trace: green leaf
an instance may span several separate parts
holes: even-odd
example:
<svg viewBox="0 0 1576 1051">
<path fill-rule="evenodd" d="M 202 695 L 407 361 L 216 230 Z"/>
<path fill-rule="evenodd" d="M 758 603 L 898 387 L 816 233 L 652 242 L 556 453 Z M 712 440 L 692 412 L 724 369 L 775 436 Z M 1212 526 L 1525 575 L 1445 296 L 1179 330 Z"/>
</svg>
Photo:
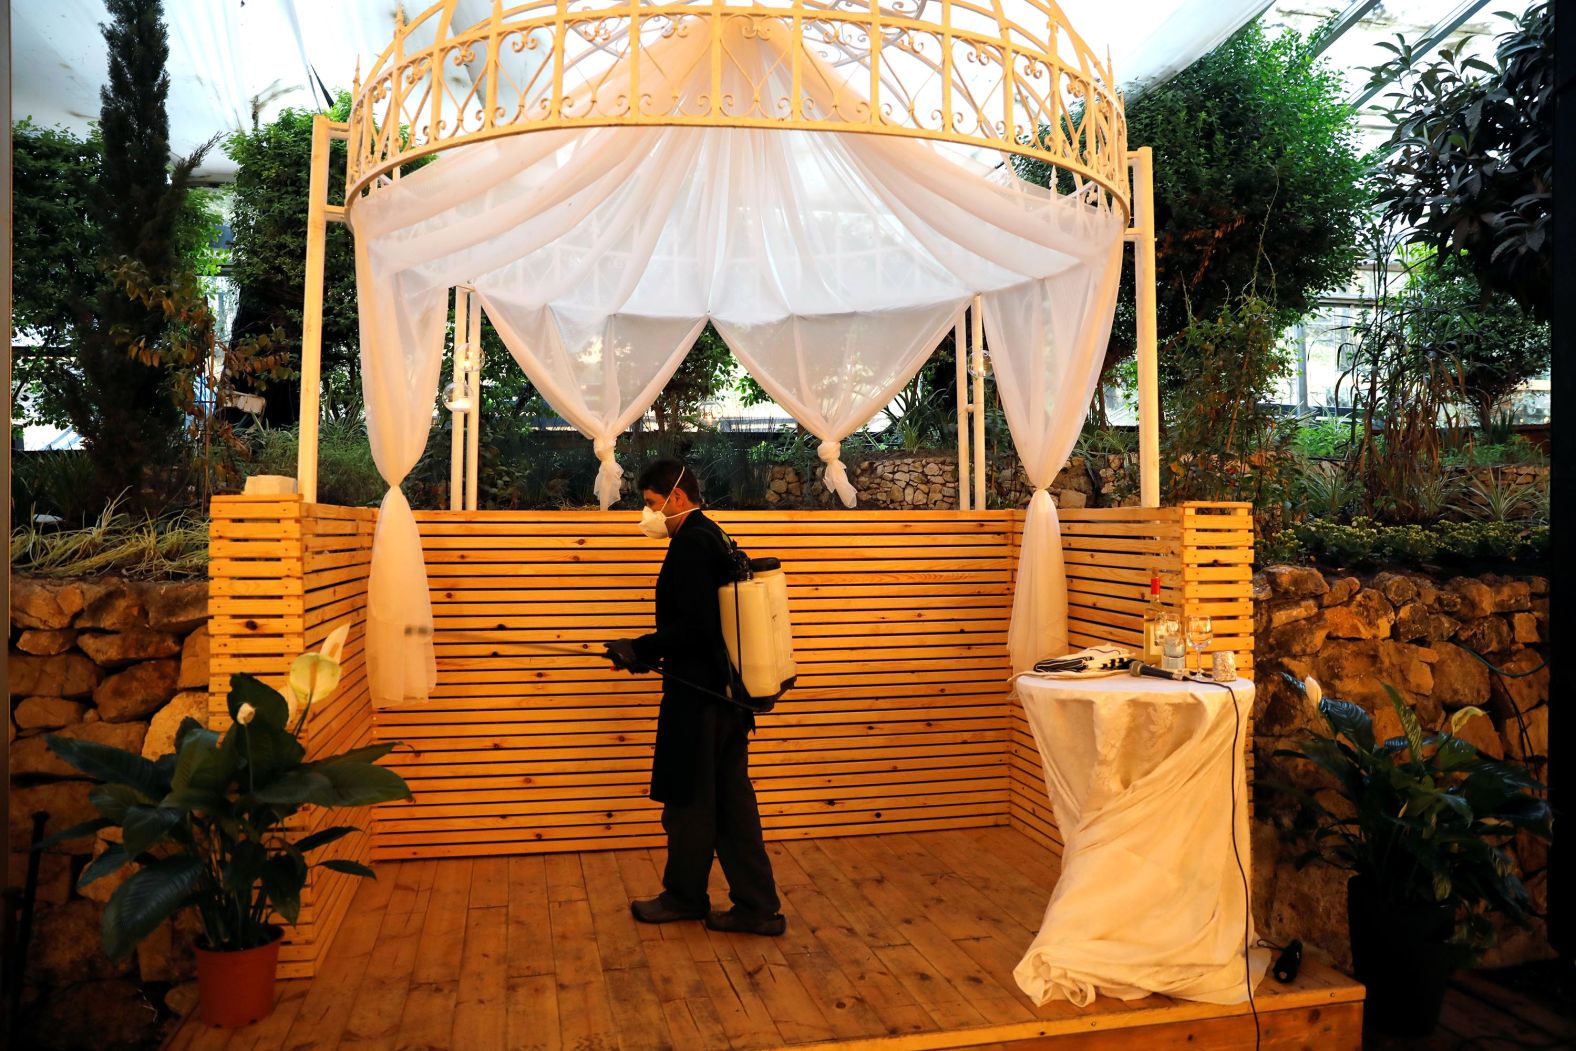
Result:
<svg viewBox="0 0 1576 1051">
<path fill-rule="evenodd" d="M 152 805 L 153 800 L 134 788 L 124 784 L 101 784 L 93 787 L 89 792 L 89 799 L 93 806 L 104 816 L 117 824 L 123 821 L 127 810 L 136 805 Z"/>
<path fill-rule="evenodd" d="M 139 806 L 128 808 L 122 822 L 124 848 L 130 856 L 137 857 L 159 842 L 185 818 L 184 811 L 154 806 Z"/>
<path fill-rule="evenodd" d="M 1320 700 L 1319 709 L 1336 734 L 1345 736 L 1362 751 L 1371 752 L 1375 748 L 1371 717 L 1361 706 L 1349 702 L 1328 698 Z"/>
<path fill-rule="evenodd" d="M 1383 686 L 1400 720 L 1412 754 L 1413 761 L 1423 761 L 1424 737 L 1421 726 L 1412 708 L 1392 685 L 1384 682 Z"/>
<path fill-rule="evenodd" d="M 79 877 L 76 885 L 79 890 L 98 879 L 117 871 L 132 860 L 132 856 L 126 852 L 121 843 L 110 843 L 102 853 L 85 867 Z"/>
<path fill-rule="evenodd" d="M 342 859 L 336 859 L 320 862 L 321 866 L 335 871 L 364 878 L 376 879 L 376 873 L 367 866 L 356 862 Z"/>
<path fill-rule="evenodd" d="M 250 840 L 244 840 L 236 844 L 229 861 L 223 869 L 224 886 L 233 894 L 239 897 L 248 897 L 251 889 L 261 875 L 269 857 L 267 849 L 260 843 Z"/>
<path fill-rule="evenodd" d="M 297 739 L 287 730 L 255 720 L 250 726 L 237 726 L 230 732 L 240 734 L 241 753 L 254 771 L 254 776 L 260 781 L 273 777 L 277 772 L 289 770 L 301 763 L 305 756 L 304 750 Z"/>
<path fill-rule="evenodd" d="M 328 807 L 365 806 L 410 797 L 409 788 L 400 776 L 382 767 L 365 763 L 345 763 L 323 766 L 314 763 L 286 773 L 276 780 L 258 789 L 252 796 L 260 802 L 276 805 L 297 806 L 309 803 Z"/>
<path fill-rule="evenodd" d="M 244 759 L 241 748 L 245 733 L 245 727 L 232 726 L 214 751 L 203 753 L 195 768 L 189 772 L 189 787 L 217 792 L 222 792 L 242 766 Z"/>
<path fill-rule="evenodd" d="M 305 883 L 307 868 L 290 855 L 276 855 L 268 860 L 261 872 L 262 885 L 272 905 L 287 922 L 294 924 L 298 919 L 301 905 L 299 896 Z"/>
<path fill-rule="evenodd" d="M 360 831 L 358 826 L 335 826 L 320 830 L 305 837 L 295 843 L 296 848 L 304 853 L 335 841 L 350 833 Z"/>
<path fill-rule="evenodd" d="M 102 829 L 115 826 L 116 822 L 104 817 L 99 817 L 70 827 L 50 835 L 36 845 L 31 849 L 38 851 L 47 849 L 61 842 L 93 834 Z"/>
<path fill-rule="evenodd" d="M 334 805 L 335 795 L 333 783 L 323 774 L 310 767 L 304 767 L 288 771 L 276 779 L 258 788 L 249 797 L 262 803 L 279 806 L 296 807 L 310 803 L 318 803 L 322 805 Z"/>
<path fill-rule="evenodd" d="M 145 865 L 115 891 L 105 909 L 101 926 L 106 952 L 115 960 L 124 957 L 144 938 L 180 908 L 190 903 L 204 876 L 204 867 L 200 861 L 187 855 L 156 859 Z"/>
<path fill-rule="evenodd" d="M 412 797 L 408 786 L 401 776 L 386 768 L 368 763 L 347 763 L 319 768 L 323 774 L 332 782 L 335 797 L 331 805 L 348 806 L 364 806 Z"/>
<path fill-rule="evenodd" d="M 187 720 L 194 725 L 187 729 L 177 748 L 177 758 L 171 781 L 172 788 L 177 790 L 191 787 L 194 776 L 203 765 L 210 760 L 219 761 L 219 733 L 196 726 L 195 720 Z"/>
<path fill-rule="evenodd" d="M 286 728 L 289 715 L 288 704 L 279 692 L 250 675 L 236 672 L 231 679 L 231 686 L 228 698 L 228 707 L 232 720 L 236 718 L 242 704 L 250 704 L 256 711 L 254 722 L 260 720 L 276 729 L 282 730 Z"/>
<path fill-rule="evenodd" d="M 1477 749 L 1468 742 L 1458 737 L 1446 736 L 1441 742 L 1435 754 L 1435 763 L 1441 772 L 1448 773 L 1471 768 L 1480 761 L 1481 757 Z"/>
<path fill-rule="evenodd" d="M 68 764 L 90 777 L 103 782 L 128 785 L 150 798 L 159 798 L 168 792 L 169 786 L 154 763 L 138 754 L 93 741 L 49 735 L 46 739 L 47 747 Z"/>
<path fill-rule="evenodd" d="M 178 754 L 187 735 L 194 731 L 204 731 L 208 729 L 202 722 L 190 716 L 183 718 L 176 732 L 174 740 L 175 747 Z"/>
<path fill-rule="evenodd" d="M 314 761 L 318 766 L 337 765 L 353 762 L 372 762 L 388 754 L 398 747 L 398 742 L 387 742 L 348 750 L 337 755 Z"/>
<path fill-rule="evenodd" d="M 159 801 L 159 807 L 185 811 L 201 811 L 214 814 L 227 810 L 228 803 L 224 798 L 213 792 L 198 788 L 185 788 L 175 790 Z"/>
</svg>

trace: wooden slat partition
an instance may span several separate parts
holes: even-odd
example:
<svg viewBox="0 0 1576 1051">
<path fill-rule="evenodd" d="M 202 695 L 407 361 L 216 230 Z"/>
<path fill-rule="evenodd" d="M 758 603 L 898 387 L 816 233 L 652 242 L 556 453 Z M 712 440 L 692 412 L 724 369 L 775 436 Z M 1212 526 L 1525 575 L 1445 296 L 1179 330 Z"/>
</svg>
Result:
<svg viewBox="0 0 1576 1051">
<path fill-rule="evenodd" d="M 573 850 L 661 844 L 658 806 L 645 799 L 659 690 L 656 678 L 613 673 L 599 655 L 603 641 L 651 630 L 653 581 L 667 545 L 642 537 L 632 513 L 419 513 L 433 597 L 439 683 L 430 703 L 379 709 L 377 735 L 409 745 L 391 758 L 417 794 L 415 803 L 380 808 L 374 857 L 399 858 Z M 718 513 L 714 517 L 752 555 L 781 557 L 789 575 L 799 668 L 799 686 L 760 724 L 752 744 L 752 766 L 768 839 L 1005 824 L 1008 804 L 1006 627 L 1011 603 L 1013 513 Z M 532 651 L 535 643 L 581 647 L 584 657 Z"/>
<path fill-rule="evenodd" d="M 210 552 L 210 726 L 222 730 L 230 725 L 226 699 L 231 674 L 245 671 L 282 690 L 291 661 L 304 650 L 319 647 L 328 633 L 343 622 L 352 625 L 344 653 L 344 674 L 335 694 L 312 710 L 302 736 L 310 758 L 371 743 L 372 717 L 363 656 L 366 578 L 376 511 L 301 503 L 300 498 L 229 496 L 213 500 Z M 303 896 L 300 921 L 289 929 L 280 957 L 281 976 L 309 977 L 323 957 L 352 898 L 358 878 L 314 868 Z M 370 812 L 311 808 L 294 818 L 289 827 L 294 837 L 335 824 L 361 825 L 366 831 L 346 837 L 312 854 L 314 861 L 341 858 L 366 862 L 371 853 Z"/>
<path fill-rule="evenodd" d="M 308 743 L 313 755 L 380 739 L 404 743 L 389 761 L 411 784 L 416 800 L 378 808 L 371 833 L 340 840 L 329 854 L 363 860 L 551 852 L 661 845 L 658 808 L 645 798 L 659 689 L 655 677 L 613 673 L 598 656 L 605 641 L 651 629 L 653 583 L 666 546 L 641 536 L 630 512 L 420 512 L 435 623 L 439 686 L 427 704 L 377 707 L 369 699 L 362 657 L 366 581 L 375 510 L 305 505 L 295 498 L 227 497 L 214 501 L 211 576 L 213 721 L 227 726 L 224 698 L 230 673 L 245 670 L 280 685 L 291 660 L 345 619 L 353 624 L 341 690 L 309 720 Z M 716 518 L 752 555 L 781 557 L 789 574 L 800 684 L 761 724 L 752 747 L 754 776 L 768 838 L 783 839 L 1011 824 L 1054 852 L 1062 846 L 1046 797 L 1040 759 L 1019 705 L 1008 701 L 1006 641 L 1021 514 L 991 512 L 718 512 Z M 1167 605 L 1216 617 L 1216 647 L 1236 650 L 1243 675 L 1251 675 L 1251 518 L 1246 504 L 1193 504 L 1161 509 L 1062 510 L 1073 646 L 1112 641 L 1137 646 L 1150 567 L 1161 569 Z M 315 877 L 281 963 L 284 974 L 312 974 L 350 900 L 351 877 Z M 368 814 L 313 814 L 309 825 L 367 822 Z M 579 656 L 532 649 L 543 644 L 579 647 Z"/>
<path fill-rule="evenodd" d="M 1250 504 L 1193 502 L 1174 507 L 1061 509 L 1060 513 L 1069 600 L 1069 644 L 1073 649 L 1110 642 L 1140 649 L 1151 571 L 1160 571 L 1163 603 L 1183 616 L 1210 614 L 1215 636 L 1205 656 L 1218 650 L 1235 651 L 1241 677 L 1252 679 L 1253 623 L 1251 588 L 1253 529 Z M 1059 855 L 1063 845 L 1047 800 L 1042 761 L 1021 706 L 1011 708 L 1009 767 L 1012 775 L 1011 824 Z M 1251 731 L 1243 745 L 1251 763 Z M 1197 667 L 1197 658 L 1189 651 L 1188 666 Z"/>
</svg>

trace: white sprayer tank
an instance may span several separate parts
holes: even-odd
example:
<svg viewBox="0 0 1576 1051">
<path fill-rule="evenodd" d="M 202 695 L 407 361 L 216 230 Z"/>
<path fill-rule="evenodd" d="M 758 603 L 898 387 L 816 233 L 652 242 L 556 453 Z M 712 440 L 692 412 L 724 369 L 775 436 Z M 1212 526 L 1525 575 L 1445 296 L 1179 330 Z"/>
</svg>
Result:
<svg viewBox="0 0 1576 1051">
<path fill-rule="evenodd" d="M 724 585 L 719 591 L 722 630 L 730 659 L 741 676 L 746 690 L 754 698 L 774 698 L 790 686 L 796 674 L 791 625 L 789 619 L 786 576 L 776 559 L 756 560 L 752 579 Z"/>
</svg>

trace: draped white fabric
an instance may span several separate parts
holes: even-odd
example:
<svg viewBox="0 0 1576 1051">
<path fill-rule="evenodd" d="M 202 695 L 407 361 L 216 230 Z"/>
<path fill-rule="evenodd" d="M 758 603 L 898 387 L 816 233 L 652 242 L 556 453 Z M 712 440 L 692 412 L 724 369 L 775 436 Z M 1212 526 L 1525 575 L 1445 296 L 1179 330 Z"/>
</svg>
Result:
<svg viewBox="0 0 1576 1051">
<path fill-rule="evenodd" d="M 1035 492 L 1028 507 L 1021 541 L 1008 648 L 1015 675 L 1028 670 L 1041 658 L 1067 652 L 1065 568 L 1056 507 L 1048 489 L 1072 451 L 1099 380 L 1113 313 L 1080 312 L 1070 304 L 1113 304 L 1121 269 L 1121 240 L 1085 242 L 1080 266 L 1029 286 L 985 295 L 986 344 L 1013 442 Z"/>
<path fill-rule="evenodd" d="M 1061 869 L 1039 933 L 1013 973 L 1021 989 L 1039 1005 L 1061 998 L 1084 1007 L 1098 994 L 1131 1000 L 1155 993 L 1216 1004 L 1242 1003 L 1264 975 L 1269 953 L 1256 947 L 1245 957 L 1246 943 L 1254 943 L 1245 873 L 1252 872 L 1245 763 L 1237 761 L 1253 702 L 1253 682 L 1240 680 L 1230 685 L 1236 698 L 1218 685 L 1115 678 L 1071 680 L 1028 675 L 1018 679 L 1019 694 L 1043 761 L 1049 800 L 1065 842 Z"/>
<path fill-rule="evenodd" d="M 366 638 L 369 686 L 374 697 L 389 702 L 426 699 L 436 682 L 436 665 L 431 633 L 432 616 L 419 533 L 409 504 L 399 486 L 425 449 L 441 362 L 448 289 L 440 289 L 436 308 L 398 319 L 404 327 L 388 332 L 368 332 L 366 314 L 362 320 L 361 362 L 369 441 L 374 460 L 389 489 L 381 505 L 374 537 L 368 586 Z M 358 242 L 356 259 L 359 285 L 375 280 L 364 243 Z"/>
<path fill-rule="evenodd" d="M 921 366 L 973 294 L 984 293 L 992 350 L 1037 385 L 1008 417 L 1033 442 L 1036 484 L 1044 485 L 1066 455 L 1088 402 L 1087 348 L 1103 340 L 1112 313 L 1122 225 L 1119 213 L 1080 197 L 1063 197 L 904 138 L 735 128 L 601 128 L 531 134 L 458 148 L 354 205 L 350 216 L 366 263 L 359 280 L 361 315 L 369 385 L 413 390 L 430 357 L 435 387 L 437 347 L 451 285 L 471 285 L 508 348 L 554 409 L 592 439 L 602 463 L 596 491 L 604 509 L 618 497 L 621 470 L 613 459 L 613 441 L 646 411 L 709 318 L 761 386 L 821 440 L 826 485 L 852 507 L 854 493 L 838 456 L 838 443 L 878 412 Z M 640 50 L 642 84 L 673 75 L 679 95 L 710 89 L 702 41 L 676 36 Z M 783 43 L 731 28 L 734 89 L 790 76 Z M 1053 516 L 1048 527 L 1036 525 L 1028 567 L 1040 588 L 1047 542 L 1058 553 Z M 852 105 L 808 71 L 804 82 L 826 85 L 820 106 Z M 398 578 L 413 587 L 421 570 L 417 548 Z M 1040 637 L 1058 605 L 1055 591 L 1032 629 Z M 394 398 L 368 399 L 369 415 L 387 411 Z M 415 427 L 412 406 L 401 403 L 401 426 Z M 622 104 L 591 94 L 578 107 Z M 1036 413 L 1055 413 L 1057 428 L 1044 427 Z M 385 556 L 373 569 L 393 573 Z M 817 62 L 801 50 L 801 67 Z"/>
</svg>

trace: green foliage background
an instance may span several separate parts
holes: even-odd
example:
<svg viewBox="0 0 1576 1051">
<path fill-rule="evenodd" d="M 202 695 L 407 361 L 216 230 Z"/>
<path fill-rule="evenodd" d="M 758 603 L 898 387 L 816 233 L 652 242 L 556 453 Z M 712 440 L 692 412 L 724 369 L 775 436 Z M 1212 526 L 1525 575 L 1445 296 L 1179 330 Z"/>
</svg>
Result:
<svg viewBox="0 0 1576 1051">
<path fill-rule="evenodd" d="M 1171 80 L 1127 100 L 1128 144 L 1153 148 L 1157 210 L 1158 333 L 1162 348 L 1162 384 L 1173 391 L 1185 380 L 1186 341 L 1180 338 L 1194 317 L 1212 319 L 1246 293 L 1266 304 L 1278 330 L 1309 311 L 1320 294 L 1345 285 L 1359 260 L 1356 232 L 1365 202 L 1364 168 L 1339 72 L 1315 58 L 1309 41 L 1289 31 L 1271 39 L 1256 20 Z M 1132 271 L 1124 272 L 1107 368 L 1132 354 L 1135 317 Z M 1046 186 L 1051 173 L 1045 166 L 1026 161 L 1018 166 L 1020 176 Z"/>
</svg>

